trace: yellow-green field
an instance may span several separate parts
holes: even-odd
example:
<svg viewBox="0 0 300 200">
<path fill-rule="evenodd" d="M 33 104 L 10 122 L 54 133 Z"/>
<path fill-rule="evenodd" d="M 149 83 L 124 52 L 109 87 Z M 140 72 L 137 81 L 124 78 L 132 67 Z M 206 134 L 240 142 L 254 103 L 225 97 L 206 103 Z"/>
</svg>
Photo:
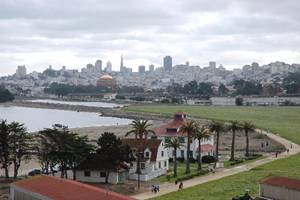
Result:
<svg viewBox="0 0 300 200">
<path fill-rule="evenodd" d="M 286 138 L 296 143 L 300 144 L 300 107 L 219 107 L 187 106 L 170 106 L 163 105 L 159 106 L 133 106 L 124 109 L 127 111 L 157 113 L 161 115 L 171 115 L 178 110 L 187 112 L 189 116 L 206 119 L 214 119 L 227 121 L 234 120 L 245 121 L 243 120 L 251 121 L 258 127 L 277 133 Z M 300 178 L 300 155 L 296 155 L 284 159 L 278 160 L 268 164 L 263 165 L 252 170 L 235 175 L 223 178 L 219 180 L 210 182 L 193 187 L 185 189 L 181 191 L 172 193 L 156 198 L 156 200 L 222 200 L 231 199 L 234 195 L 242 194 L 246 189 L 250 189 L 251 193 L 255 196 L 258 192 L 258 184 L 260 180 L 267 176 L 273 175 L 286 176 L 294 178 Z"/>
</svg>

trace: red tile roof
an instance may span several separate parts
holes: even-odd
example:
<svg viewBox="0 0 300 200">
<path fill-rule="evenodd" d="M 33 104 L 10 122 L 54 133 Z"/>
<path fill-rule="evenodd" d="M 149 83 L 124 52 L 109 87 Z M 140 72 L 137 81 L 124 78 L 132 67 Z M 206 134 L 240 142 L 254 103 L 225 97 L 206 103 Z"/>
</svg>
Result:
<svg viewBox="0 0 300 200">
<path fill-rule="evenodd" d="M 180 127 L 187 121 L 183 119 L 182 120 L 178 119 L 174 119 L 168 123 L 160 126 L 153 129 L 157 135 L 168 136 L 178 136 L 183 134 L 180 132 L 179 131 Z M 176 132 L 174 131 L 167 130 L 168 128 L 173 129 L 177 129 Z"/>
<path fill-rule="evenodd" d="M 127 138 L 129 139 L 122 139 L 122 143 L 129 145 L 132 148 L 139 149 L 143 151 L 147 148 L 149 148 L 151 151 L 151 156 L 150 160 L 152 161 L 156 161 L 157 155 L 158 152 L 157 152 L 160 145 L 162 141 L 163 140 L 156 139 L 152 139 L 142 140 L 142 141 L 138 139 L 131 139 Z"/>
<path fill-rule="evenodd" d="M 267 184 L 269 185 L 281 187 L 300 191 L 300 180 L 298 179 L 294 179 L 283 177 L 269 177 L 271 178 L 267 178 L 262 181 L 261 180 L 261 184 Z"/>
<path fill-rule="evenodd" d="M 204 144 L 202 145 L 201 146 L 201 152 L 208 152 L 212 151 L 214 147 L 212 146 L 214 145 L 208 144 Z"/>
<path fill-rule="evenodd" d="M 38 194 L 49 198 L 55 200 L 133 200 L 132 198 L 119 194 L 99 188 L 71 180 L 63 179 L 51 176 L 41 175 L 43 176 L 37 176 L 19 181 L 13 183 L 12 185 Z"/>
</svg>

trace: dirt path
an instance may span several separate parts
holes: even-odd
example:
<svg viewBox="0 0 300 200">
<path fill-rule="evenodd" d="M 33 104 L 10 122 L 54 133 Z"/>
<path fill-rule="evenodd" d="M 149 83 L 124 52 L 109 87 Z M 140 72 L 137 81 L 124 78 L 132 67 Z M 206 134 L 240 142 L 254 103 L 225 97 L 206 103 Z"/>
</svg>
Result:
<svg viewBox="0 0 300 200">
<path fill-rule="evenodd" d="M 275 155 L 271 155 L 264 159 L 259 160 L 232 168 L 228 169 L 224 169 L 218 170 L 215 174 L 211 174 L 192 179 L 183 182 L 184 188 L 188 188 L 194 186 L 211 181 L 223 178 L 224 177 L 240 173 L 251 169 L 256 167 L 279 159 L 288 157 L 295 154 L 300 153 L 300 146 L 296 144 L 291 142 L 288 140 L 283 138 L 278 135 L 273 134 L 265 132 L 262 132 L 265 134 L 270 138 L 280 143 L 286 147 L 286 149 L 289 149 L 289 153 L 286 152 L 280 153 L 276 159 Z M 165 183 L 160 185 L 160 192 L 155 194 L 151 192 L 151 191 L 132 196 L 133 198 L 141 200 L 148 199 L 163 195 L 169 193 L 174 192 L 178 190 L 178 186 L 173 183 Z M 291 147 L 292 144 L 292 149 Z"/>
</svg>

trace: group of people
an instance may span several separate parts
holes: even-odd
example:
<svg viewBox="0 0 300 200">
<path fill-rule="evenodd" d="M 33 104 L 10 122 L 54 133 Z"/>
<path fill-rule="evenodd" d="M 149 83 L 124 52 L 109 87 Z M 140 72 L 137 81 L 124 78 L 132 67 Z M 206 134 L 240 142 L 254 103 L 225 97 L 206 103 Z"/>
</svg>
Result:
<svg viewBox="0 0 300 200">
<path fill-rule="evenodd" d="M 151 192 L 153 193 L 157 193 L 161 190 L 160 189 L 159 185 L 152 185 L 152 187 Z M 179 183 L 178 189 L 180 190 L 183 189 L 183 183 L 181 180 L 180 182 L 177 180 L 175 180 L 175 185 L 177 185 Z"/>
<path fill-rule="evenodd" d="M 160 191 L 160 189 L 159 185 L 152 185 L 152 190 L 150 190 L 154 193 L 156 193 Z"/>
</svg>

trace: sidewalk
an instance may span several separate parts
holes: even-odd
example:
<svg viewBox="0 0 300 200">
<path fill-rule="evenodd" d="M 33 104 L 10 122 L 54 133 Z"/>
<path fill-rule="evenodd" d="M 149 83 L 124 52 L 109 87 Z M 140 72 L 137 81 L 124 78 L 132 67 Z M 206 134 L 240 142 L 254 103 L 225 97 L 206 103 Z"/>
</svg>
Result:
<svg viewBox="0 0 300 200">
<path fill-rule="evenodd" d="M 271 155 L 266 158 L 249 163 L 228 169 L 224 169 L 218 170 L 215 174 L 211 174 L 191 179 L 183 182 L 184 188 L 188 188 L 197 185 L 211 181 L 223 178 L 224 177 L 236 174 L 249 170 L 256 167 L 279 159 L 288 157 L 295 154 L 300 153 L 300 146 L 288 140 L 283 138 L 278 135 L 273 134 L 263 131 L 263 134 L 265 134 L 270 138 L 280 143 L 286 147 L 288 150 L 289 148 L 289 153 L 286 152 L 280 153 L 276 159 L 275 155 Z M 169 193 L 173 192 L 178 191 L 178 186 L 173 183 L 165 183 L 160 185 L 160 192 L 158 193 L 152 193 L 151 191 L 139 194 L 132 196 L 133 198 L 141 200 L 148 199 L 163 195 Z M 293 148 L 291 150 L 291 144 Z"/>
</svg>

